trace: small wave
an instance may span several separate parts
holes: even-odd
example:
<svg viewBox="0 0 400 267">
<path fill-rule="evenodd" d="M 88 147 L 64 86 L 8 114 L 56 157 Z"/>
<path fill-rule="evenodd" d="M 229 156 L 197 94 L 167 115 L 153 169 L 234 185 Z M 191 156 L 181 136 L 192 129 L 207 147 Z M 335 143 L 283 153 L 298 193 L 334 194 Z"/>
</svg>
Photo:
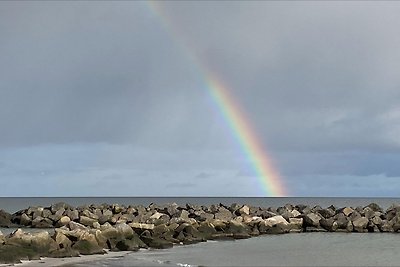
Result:
<svg viewBox="0 0 400 267">
<path fill-rule="evenodd" d="M 194 265 L 183 263 L 177 263 L 178 266 L 185 267 L 196 267 L 198 266 Z"/>
</svg>

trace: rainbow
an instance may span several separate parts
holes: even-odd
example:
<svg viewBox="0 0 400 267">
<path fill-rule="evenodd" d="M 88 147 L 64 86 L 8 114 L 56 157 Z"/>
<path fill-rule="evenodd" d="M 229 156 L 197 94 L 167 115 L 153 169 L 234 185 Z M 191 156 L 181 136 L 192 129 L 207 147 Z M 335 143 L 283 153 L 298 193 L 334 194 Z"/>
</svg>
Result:
<svg viewBox="0 0 400 267">
<path fill-rule="evenodd" d="M 266 196 L 287 196 L 288 194 L 282 179 L 278 173 L 273 167 L 270 158 L 266 152 L 262 143 L 258 137 L 245 113 L 228 89 L 216 75 L 210 72 L 210 69 L 197 58 L 195 53 L 189 47 L 186 41 L 182 40 L 178 43 L 194 63 L 194 66 L 198 68 L 205 82 L 208 91 L 231 131 L 233 136 L 252 165 L 257 175 L 257 177 Z M 153 14 L 160 18 L 163 23 L 164 28 L 176 39 L 182 39 L 170 19 L 162 12 L 161 8 L 156 2 L 148 1 L 148 5 Z"/>
</svg>

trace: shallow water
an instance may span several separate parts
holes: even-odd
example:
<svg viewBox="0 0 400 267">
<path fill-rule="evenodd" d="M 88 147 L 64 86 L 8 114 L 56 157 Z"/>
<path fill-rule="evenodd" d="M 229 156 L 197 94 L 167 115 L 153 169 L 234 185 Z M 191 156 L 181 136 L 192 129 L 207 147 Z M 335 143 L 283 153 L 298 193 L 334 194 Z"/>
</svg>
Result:
<svg viewBox="0 0 400 267">
<path fill-rule="evenodd" d="M 400 266 L 400 234 L 380 233 L 301 233 L 299 234 L 271 235 L 258 237 L 245 240 L 209 242 L 186 246 L 180 246 L 165 250 L 145 250 L 133 253 L 121 258 L 111 258 L 93 262 L 73 265 L 77 267 L 102 266 L 158 266 L 162 267 L 169 266 Z"/>
</svg>

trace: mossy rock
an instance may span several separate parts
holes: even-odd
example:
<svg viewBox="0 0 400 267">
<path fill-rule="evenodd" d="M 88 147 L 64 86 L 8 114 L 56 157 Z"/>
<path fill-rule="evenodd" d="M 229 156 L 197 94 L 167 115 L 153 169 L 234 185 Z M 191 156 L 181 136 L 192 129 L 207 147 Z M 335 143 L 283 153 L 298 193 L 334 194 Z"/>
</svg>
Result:
<svg viewBox="0 0 400 267">
<path fill-rule="evenodd" d="M 15 263 L 21 263 L 21 260 L 31 260 L 40 259 L 40 257 L 39 253 L 32 248 L 26 247 L 22 247 L 10 245 L 1 245 L 0 248 L 0 263 L 8 263 L 6 264 Z"/>
<path fill-rule="evenodd" d="M 64 248 L 63 248 L 53 251 L 49 254 L 49 257 L 54 258 L 60 258 L 75 257 L 79 257 L 79 252 L 76 250 L 69 248 L 71 247 L 66 247 Z"/>
<path fill-rule="evenodd" d="M 96 244 L 87 240 L 80 240 L 73 244 L 72 249 L 77 250 L 80 254 L 85 255 L 101 254 L 105 254 L 105 252 L 96 242 Z"/>
<path fill-rule="evenodd" d="M 160 249 L 164 249 L 171 248 L 173 247 L 173 243 L 169 241 L 155 237 L 142 237 L 143 240 L 146 245 L 151 248 Z"/>
</svg>

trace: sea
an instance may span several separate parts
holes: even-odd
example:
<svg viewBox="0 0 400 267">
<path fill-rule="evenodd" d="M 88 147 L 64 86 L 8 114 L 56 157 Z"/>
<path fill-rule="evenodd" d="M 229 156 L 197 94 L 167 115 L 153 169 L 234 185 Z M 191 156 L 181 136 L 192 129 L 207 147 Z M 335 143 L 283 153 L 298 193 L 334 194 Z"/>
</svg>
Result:
<svg viewBox="0 0 400 267">
<path fill-rule="evenodd" d="M 83 261 L 72 265 L 65 265 L 65 267 L 93 267 L 142 266 L 157 266 L 161 267 L 172 266 L 181 266 L 185 267 L 204 266 L 400 266 L 400 234 L 394 233 L 295 233 L 280 235 L 266 235 L 243 240 L 227 241 L 211 241 L 185 246 L 178 245 L 166 250 L 142 250 L 121 256 L 115 256 L 111 253 L 106 257 L 102 257 L 90 262 Z M 385 209 L 396 203 L 400 203 L 400 198 L 268 198 L 242 198 L 228 197 L 224 198 L 208 197 L 170 197 L 166 198 L 152 197 L 121 197 L 85 198 L 0 198 L 0 208 L 12 213 L 30 206 L 48 206 L 53 203 L 62 201 L 74 206 L 90 204 L 115 203 L 130 205 L 148 205 L 152 203 L 160 204 L 175 203 L 183 205 L 189 203 L 200 205 L 206 205 L 222 203 L 228 205 L 234 203 L 270 207 L 268 206 L 278 207 L 287 204 L 302 204 L 325 207 L 332 205 L 339 207 L 352 206 L 350 207 L 365 206 L 373 202 L 378 204 Z"/>
</svg>

